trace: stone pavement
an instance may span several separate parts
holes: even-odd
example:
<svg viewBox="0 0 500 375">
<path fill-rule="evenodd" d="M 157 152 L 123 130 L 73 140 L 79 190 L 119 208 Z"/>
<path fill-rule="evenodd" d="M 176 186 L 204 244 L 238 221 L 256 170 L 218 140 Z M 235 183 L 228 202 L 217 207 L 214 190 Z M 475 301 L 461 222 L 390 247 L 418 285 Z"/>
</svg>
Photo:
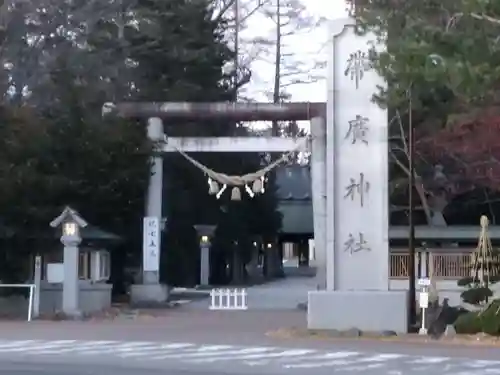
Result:
<svg viewBox="0 0 500 375">
<path fill-rule="evenodd" d="M 194 369 L 208 368 L 212 370 L 237 367 L 260 368 L 259 372 L 271 370 L 280 373 L 290 372 L 301 373 L 310 370 L 323 372 L 350 373 L 368 373 L 379 372 L 391 375 L 423 374 L 450 375 L 471 375 L 500 374 L 500 360 L 483 360 L 437 356 L 425 356 L 380 352 L 367 352 L 350 350 L 332 351 L 307 348 L 291 348 L 275 346 L 203 345 L 186 342 L 171 342 L 100 340 L 0 340 L 0 361 L 5 358 L 31 361 L 50 357 L 71 359 L 77 363 L 85 362 L 94 363 L 110 363 L 119 361 L 124 365 L 145 362 L 156 367 L 171 366 L 176 363 L 187 365 Z"/>
<path fill-rule="evenodd" d="M 247 304 L 249 310 L 296 310 L 298 305 L 307 302 L 308 296 L 308 292 L 312 290 L 316 290 L 318 282 L 314 277 L 290 277 L 267 282 L 263 284 L 255 285 L 245 288 L 247 292 Z M 204 310 L 208 309 L 210 301 L 207 297 L 207 299 L 195 300 L 191 301 L 189 305 L 192 308 L 196 308 Z"/>
</svg>

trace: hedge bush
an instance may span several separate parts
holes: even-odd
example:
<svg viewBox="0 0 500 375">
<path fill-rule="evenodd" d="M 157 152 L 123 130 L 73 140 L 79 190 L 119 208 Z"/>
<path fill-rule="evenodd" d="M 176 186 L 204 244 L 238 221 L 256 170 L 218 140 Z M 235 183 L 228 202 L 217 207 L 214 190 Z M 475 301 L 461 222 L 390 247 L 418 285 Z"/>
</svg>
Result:
<svg viewBox="0 0 500 375">
<path fill-rule="evenodd" d="M 488 309 L 478 312 L 470 312 L 460 315 L 455 322 L 454 325 L 456 332 L 460 334 L 474 334 L 482 332 L 496 336 L 500 335 L 500 299 L 498 299 L 493 301 L 487 308 Z"/>
</svg>

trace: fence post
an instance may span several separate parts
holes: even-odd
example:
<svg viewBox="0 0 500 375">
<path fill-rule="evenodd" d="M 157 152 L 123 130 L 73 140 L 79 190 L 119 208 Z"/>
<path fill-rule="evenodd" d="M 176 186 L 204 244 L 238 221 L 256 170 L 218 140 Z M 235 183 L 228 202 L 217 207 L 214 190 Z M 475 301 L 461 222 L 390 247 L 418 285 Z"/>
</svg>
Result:
<svg viewBox="0 0 500 375">
<path fill-rule="evenodd" d="M 428 252 L 426 251 L 421 251 L 420 266 L 420 267 L 421 278 L 424 278 L 429 277 L 428 262 Z"/>
<path fill-rule="evenodd" d="M 223 290 L 221 289 L 217 289 L 218 301 L 218 307 L 220 310 L 223 306 Z"/>
<path fill-rule="evenodd" d="M 428 276 L 432 278 L 435 274 L 435 266 L 434 268 L 435 263 L 434 259 L 434 255 L 432 251 L 431 250 L 428 254 Z"/>
<path fill-rule="evenodd" d="M 40 310 L 40 306 L 41 284 L 41 275 L 42 259 L 39 255 L 35 257 L 34 278 L 34 283 L 35 287 L 34 287 L 33 310 L 33 317 L 37 318 L 39 316 Z"/>
<path fill-rule="evenodd" d="M 242 289 L 242 305 L 245 310 L 247 307 L 247 303 L 246 298 L 247 294 L 245 289 Z"/>
<path fill-rule="evenodd" d="M 32 284 L 29 288 L 29 301 L 28 306 L 29 304 L 28 317 L 28 322 L 31 322 L 32 318 L 33 306 L 34 293 L 34 289 L 37 288 L 33 285 Z"/>
<path fill-rule="evenodd" d="M 231 306 L 229 303 L 230 299 L 229 298 L 229 289 L 225 288 L 223 290 L 222 288 L 221 299 L 221 307 L 225 309 L 229 308 Z"/>
<path fill-rule="evenodd" d="M 238 289 L 235 289 L 233 295 L 234 293 L 234 308 L 236 309 L 240 309 L 240 293 Z"/>
</svg>

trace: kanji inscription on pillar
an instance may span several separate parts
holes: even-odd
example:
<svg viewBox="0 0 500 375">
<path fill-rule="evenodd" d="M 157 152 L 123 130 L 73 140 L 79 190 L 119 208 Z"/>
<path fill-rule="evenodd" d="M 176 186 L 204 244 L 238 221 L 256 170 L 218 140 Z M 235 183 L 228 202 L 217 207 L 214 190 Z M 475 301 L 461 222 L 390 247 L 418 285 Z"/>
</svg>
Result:
<svg viewBox="0 0 500 375">
<path fill-rule="evenodd" d="M 346 24 L 343 28 L 334 26 L 332 57 L 333 74 L 329 84 L 327 114 L 327 130 L 333 129 L 331 140 L 327 148 L 330 152 L 327 181 L 333 192 L 334 199 L 328 201 L 329 212 L 334 212 L 333 218 L 330 222 L 333 227 L 333 240 L 334 256 L 331 262 L 334 271 L 332 284 L 335 290 L 388 290 L 389 282 L 389 227 L 389 196 L 388 123 L 387 108 L 382 108 L 374 99 L 374 95 L 387 88 L 384 78 L 379 75 L 374 64 L 377 53 L 386 50 L 375 34 L 368 32 L 361 35 L 357 33 L 356 24 L 353 19 L 351 24 Z"/>
<path fill-rule="evenodd" d="M 368 145 L 368 133 L 369 127 L 368 129 L 369 120 L 368 118 L 360 115 L 356 115 L 355 119 L 348 121 L 349 127 L 344 139 L 349 139 L 352 144 L 361 143 Z"/>
<path fill-rule="evenodd" d="M 350 178 L 350 182 L 345 188 L 345 193 L 344 198 L 349 199 L 352 201 L 358 201 L 361 207 L 364 207 L 365 202 L 367 198 L 367 195 L 370 189 L 370 184 L 367 180 L 366 182 L 364 173 L 359 173 L 359 177 L 354 178 Z"/>
<path fill-rule="evenodd" d="M 349 234 L 348 238 L 344 243 L 344 252 L 347 252 L 352 255 L 353 254 L 365 251 L 371 251 L 371 249 L 368 244 L 363 233 L 361 232 L 360 232 L 356 234 L 350 233 Z"/>
<path fill-rule="evenodd" d="M 361 81 L 365 77 L 365 72 L 371 69 L 372 65 L 370 59 L 369 54 L 360 50 L 350 53 L 346 62 L 346 66 L 344 72 L 345 77 L 350 77 L 351 81 L 354 81 L 356 89 L 358 89 Z"/>
<path fill-rule="evenodd" d="M 159 218 L 155 217 L 145 217 L 143 221 L 143 271 L 158 271 L 159 269 L 160 241 L 161 231 Z"/>
</svg>

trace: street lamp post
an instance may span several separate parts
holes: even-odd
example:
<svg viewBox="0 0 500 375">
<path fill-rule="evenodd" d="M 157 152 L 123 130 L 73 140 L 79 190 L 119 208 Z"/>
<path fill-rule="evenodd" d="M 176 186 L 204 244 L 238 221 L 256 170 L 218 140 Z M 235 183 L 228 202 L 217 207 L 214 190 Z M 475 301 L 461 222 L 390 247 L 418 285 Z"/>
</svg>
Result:
<svg viewBox="0 0 500 375">
<path fill-rule="evenodd" d="M 62 309 L 64 314 L 69 317 L 80 317 L 79 302 L 79 281 L 78 272 L 79 246 L 82 240 L 80 230 L 88 225 L 86 221 L 74 210 L 67 206 L 61 214 L 50 223 L 51 228 L 61 227 L 62 233 L 60 240 L 64 246 L 63 255 L 63 280 L 62 303 Z"/>
<path fill-rule="evenodd" d="M 415 204 L 414 200 L 415 170 L 415 145 L 414 132 L 415 132 L 412 115 L 413 106 L 412 95 L 414 85 L 412 80 L 407 91 L 408 97 L 408 161 L 409 177 L 408 181 L 409 217 L 408 224 L 409 228 L 408 241 L 409 252 L 408 267 L 409 294 L 408 303 L 408 331 L 413 331 L 416 327 L 417 318 L 416 297 L 416 287 L 415 282 L 416 274 L 415 257 L 416 259 L 415 238 L 415 222 L 414 218 Z M 444 59 L 440 56 L 436 54 L 427 55 L 425 69 L 446 69 L 446 64 Z"/>
<path fill-rule="evenodd" d="M 211 238 L 217 226 L 211 225 L 195 225 L 194 227 L 197 232 L 199 240 L 200 254 L 200 286 L 208 286 L 210 282 L 210 256 Z"/>
</svg>

